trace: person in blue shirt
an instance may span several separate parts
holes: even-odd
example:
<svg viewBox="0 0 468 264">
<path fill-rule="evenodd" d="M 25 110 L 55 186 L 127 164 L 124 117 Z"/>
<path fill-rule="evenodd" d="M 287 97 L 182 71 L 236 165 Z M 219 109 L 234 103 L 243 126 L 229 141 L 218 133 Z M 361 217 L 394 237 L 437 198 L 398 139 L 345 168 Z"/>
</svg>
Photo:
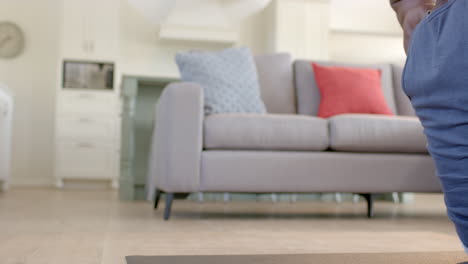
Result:
<svg viewBox="0 0 468 264">
<path fill-rule="evenodd" d="M 468 81 L 468 0 L 446 0 L 442 1 L 414 0 L 391 0 L 392 7 L 396 11 L 398 19 L 404 30 L 405 44 L 405 49 L 408 55 L 402 81 L 404 90 L 410 99 L 423 126 L 428 140 L 428 150 L 435 162 L 437 173 L 441 181 L 449 218 L 454 222 L 457 232 L 468 254 Z"/>
</svg>

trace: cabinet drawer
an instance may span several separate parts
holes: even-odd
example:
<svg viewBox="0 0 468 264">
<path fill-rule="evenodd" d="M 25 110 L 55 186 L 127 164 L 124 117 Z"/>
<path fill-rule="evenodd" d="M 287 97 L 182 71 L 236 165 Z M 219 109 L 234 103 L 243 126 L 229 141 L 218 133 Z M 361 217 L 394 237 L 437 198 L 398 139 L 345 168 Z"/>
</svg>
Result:
<svg viewBox="0 0 468 264">
<path fill-rule="evenodd" d="M 60 93 L 59 100 L 58 111 L 62 114 L 69 115 L 86 114 L 95 116 L 98 115 L 117 115 L 118 111 L 118 101 L 117 96 L 113 93 L 84 92 L 72 92 L 68 91 Z"/>
<path fill-rule="evenodd" d="M 59 177 L 66 178 L 91 179 L 108 179 L 117 177 L 117 173 L 118 155 L 117 150 L 113 147 L 104 145 L 91 141 L 60 141 L 57 146 L 57 160 L 56 168 Z"/>
<path fill-rule="evenodd" d="M 116 119 L 111 118 L 105 119 L 106 118 L 78 117 L 71 117 L 69 118 L 59 118 L 58 120 L 57 129 L 58 137 L 68 139 L 79 139 L 108 140 L 116 140 L 118 132 L 118 128 Z"/>
</svg>

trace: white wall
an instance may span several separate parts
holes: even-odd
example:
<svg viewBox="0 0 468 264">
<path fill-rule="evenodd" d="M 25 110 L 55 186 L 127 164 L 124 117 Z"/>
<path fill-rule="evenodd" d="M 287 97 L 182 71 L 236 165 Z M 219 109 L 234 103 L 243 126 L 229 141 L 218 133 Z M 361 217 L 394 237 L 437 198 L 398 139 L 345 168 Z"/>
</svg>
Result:
<svg viewBox="0 0 468 264">
<path fill-rule="evenodd" d="M 25 31 L 26 43 L 25 51 L 21 56 L 10 60 L 0 59 L 0 82 L 6 83 L 15 95 L 15 108 L 13 132 L 13 183 L 20 184 L 48 184 L 52 183 L 53 127 L 54 101 L 56 81 L 58 34 L 58 0 L 0 0 L 0 21 L 9 20 L 18 24 Z"/>
<path fill-rule="evenodd" d="M 225 45 L 191 42 L 181 42 L 162 40 L 158 39 L 158 26 L 154 25 L 142 16 L 124 0 L 120 0 L 122 5 L 120 44 L 121 48 L 120 69 L 124 74 L 151 76 L 176 77 L 179 75 L 177 68 L 174 62 L 174 56 L 176 52 L 182 50 L 196 49 L 213 50 L 228 47 Z M 239 24 L 240 30 L 240 41 L 239 45 L 243 45 L 251 47 L 253 51 L 261 53 L 263 49 L 262 25 L 263 26 L 262 14 L 260 13 Z"/>
<path fill-rule="evenodd" d="M 264 30 L 273 32 L 274 37 L 267 38 L 266 46 L 268 50 L 292 53 L 293 57 L 326 60 L 355 63 L 378 63 L 382 62 L 403 63 L 406 57 L 403 47 L 403 33 L 388 0 L 275 0 L 270 7 L 270 24 L 265 26 Z"/>
<path fill-rule="evenodd" d="M 257 51 L 261 52 L 268 50 L 287 52 L 305 59 L 308 54 L 315 54 L 312 58 L 328 59 L 333 61 L 353 63 L 372 63 L 389 62 L 403 64 L 406 58 L 403 47 L 403 33 L 388 0 L 277 0 L 276 10 L 271 5 L 269 11 L 263 18 L 263 27 L 254 31 L 263 38 L 256 41 Z M 329 21 L 321 21 L 328 18 L 321 13 L 329 9 Z M 306 11 L 308 5 L 314 3 L 311 10 Z M 279 34 L 277 39 L 273 37 L 274 33 Z M 328 8 L 319 8 L 323 5 L 328 5 Z M 319 20 L 309 19 L 311 15 Z M 265 34 L 269 30 L 272 34 Z M 304 43 L 312 43 L 317 42 L 313 45 Z M 319 48 L 324 45 L 328 48 Z M 304 8 L 304 13 L 299 9 Z"/>
<path fill-rule="evenodd" d="M 395 15 L 389 4 L 389 0 L 330 0 L 331 7 L 330 36 L 330 60 L 339 61 L 361 63 L 386 62 L 403 63 L 406 58 L 403 47 L 403 34 Z"/>
<path fill-rule="evenodd" d="M 25 53 L 14 60 L 0 60 L 0 82 L 7 83 L 16 95 L 13 152 L 13 182 L 19 184 L 51 184 L 53 180 L 53 132 L 55 91 L 58 78 L 58 35 L 60 0 L 0 0 L 0 20 L 10 20 L 19 24 L 25 32 L 27 41 Z M 336 61 L 359 62 L 404 61 L 405 57 L 402 45 L 401 32 L 392 11 L 388 6 L 388 0 L 331 0 L 330 52 L 329 58 Z M 147 21 L 135 10 L 128 5 L 126 0 L 121 0 L 122 8 L 120 31 L 121 56 L 119 60 L 119 72 L 127 74 L 151 76 L 178 76 L 177 68 L 174 62 L 174 56 L 177 51 L 191 49 L 218 49 L 226 46 L 209 44 L 172 42 L 159 40 L 157 32 L 159 28 Z M 250 46 L 255 53 L 264 53 L 268 48 L 267 30 L 271 28 L 264 11 L 244 21 L 240 26 L 240 45 Z"/>
<path fill-rule="evenodd" d="M 18 24 L 25 31 L 26 41 L 26 47 L 24 53 L 15 59 L 7 60 L 0 59 L 0 82 L 7 84 L 15 96 L 15 106 L 13 150 L 13 185 L 53 185 L 53 174 L 55 93 L 58 79 L 59 20 L 60 0 L 0 0 L 0 21 L 9 20 Z M 126 0 L 120 0 L 122 4 L 121 31 L 121 54 L 119 72 L 130 74 L 153 76 L 178 76 L 177 68 L 174 62 L 174 56 L 177 51 L 191 49 L 217 49 L 223 46 L 194 43 L 173 43 L 160 41 L 157 36 L 158 27 L 147 21 L 128 5 Z M 263 39 L 256 32 L 261 30 L 261 20 L 259 16 L 248 19 L 241 27 L 242 43 L 255 49 L 260 50 L 258 42 Z"/>
<path fill-rule="evenodd" d="M 395 15 L 390 5 L 388 0 L 330 0 L 330 2 L 332 13 L 330 24 L 332 29 L 348 30 L 351 31 L 377 32 L 379 33 L 400 34 L 400 27 L 395 18 Z"/>
<path fill-rule="evenodd" d="M 399 64 L 404 63 L 406 56 L 403 47 L 403 39 L 400 37 L 390 35 L 374 34 L 368 34 L 356 32 L 332 31 L 330 35 L 330 60 L 335 61 L 354 63 L 374 63 L 389 62 Z"/>
</svg>

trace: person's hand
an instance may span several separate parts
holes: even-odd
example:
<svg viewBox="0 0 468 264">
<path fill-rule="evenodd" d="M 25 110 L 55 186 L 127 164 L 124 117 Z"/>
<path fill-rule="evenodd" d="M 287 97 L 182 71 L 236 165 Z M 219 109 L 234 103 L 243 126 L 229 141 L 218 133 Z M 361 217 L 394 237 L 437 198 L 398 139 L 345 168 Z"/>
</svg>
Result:
<svg viewBox="0 0 468 264">
<path fill-rule="evenodd" d="M 391 0 L 392 7 L 395 11 L 397 15 L 399 21 L 404 31 L 404 44 L 405 50 L 407 53 L 413 32 L 416 27 L 420 22 L 427 14 L 427 12 L 433 9 L 435 5 L 436 0 Z M 439 6 L 448 0 L 442 1 L 438 0 L 437 5 Z"/>
</svg>

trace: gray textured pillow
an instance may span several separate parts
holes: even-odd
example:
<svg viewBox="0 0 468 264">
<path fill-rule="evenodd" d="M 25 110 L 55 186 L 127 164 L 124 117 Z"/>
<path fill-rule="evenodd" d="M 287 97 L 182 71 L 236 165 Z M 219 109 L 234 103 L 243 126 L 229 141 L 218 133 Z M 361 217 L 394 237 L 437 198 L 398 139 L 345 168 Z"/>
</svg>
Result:
<svg viewBox="0 0 468 264">
<path fill-rule="evenodd" d="M 183 81 L 198 83 L 204 88 L 205 104 L 205 114 L 224 113 L 266 113 L 266 108 L 260 96 L 259 84 L 256 67 L 249 48 L 230 48 L 216 52 L 201 52 L 195 51 L 179 53 L 176 56 L 176 61 Z"/>
</svg>

